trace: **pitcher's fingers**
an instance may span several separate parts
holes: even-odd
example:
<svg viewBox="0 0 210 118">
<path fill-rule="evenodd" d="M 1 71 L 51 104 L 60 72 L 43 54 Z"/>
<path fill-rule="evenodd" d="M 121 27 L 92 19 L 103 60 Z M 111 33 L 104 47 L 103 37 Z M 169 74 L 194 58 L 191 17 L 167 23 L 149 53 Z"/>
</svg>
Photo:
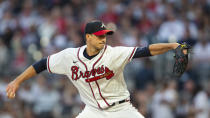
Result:
<svg viewBox="0 0 210 118">
<path fill-rule="evenodd" d="M 8 92 L 7 95 L 9 97 L 11 97 L 12 92 Z"/>
<path fill-rule="evenodd" d="M 7 93 L 8 92 L 10 88 L 9 84 L 6 89 Z"/>
<path fill-rule="evenodd" d="M 12 93 L 11 96 L 13 98 L 15 98 L 15 93 Z"/>
<path fill-rule="evenodd" d="M 7 91 L 8 95 L 12 92 L 12 88 L 9 88 Z"/>
<path fill-rule="evenodd" d="M 11 89 L 7 92 L 7 96 L 9 96 L 9 97 L 14 93 Z"/>
<path fill-rule="evenodd" d="M 14 87 L 9 85 L 8 85 L 6 89 L 7 92 L 11 91 Z"/>
<path fill-rule="evenodd" d="M 10 100 L 11 98 L 11 93 L 7 93 L 7 96 Z"/>
<path fill-rule="evenodd" d="M 15 94 L 16 93 L 11 92 L 10 94 L 9 92 L 9 98 L 14 98 Z"/>
<path fill-rule="evenodd" d="M 6 93 L 7 97 L 9 97 L 10 91 L 7 91 Z"/>
<path fill-rule="evenodd" d="M 14 86 L 10 86 L 12 87 L 9 87 L 8 92 L 12 92 L 15 93 L 16 92 L 16 88 Z"/>
</svg>

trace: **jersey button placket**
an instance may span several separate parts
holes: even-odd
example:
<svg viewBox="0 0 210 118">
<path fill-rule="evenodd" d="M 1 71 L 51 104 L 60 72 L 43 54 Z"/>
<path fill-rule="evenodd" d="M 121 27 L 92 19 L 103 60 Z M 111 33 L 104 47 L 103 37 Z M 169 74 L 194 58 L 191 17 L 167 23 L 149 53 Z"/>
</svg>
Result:
<svg viewBox="0 0 210 118">
<path fill-rule="evenodd" d="M 77 56 L 79 61 L 85 66 L 86 71 L 88 71 L 87 65 L 81 60 L 79 56 L 81 47 L 78 49 L 78 51 Z M 89 84 L 93 97 L 95 100 L 99 108 L 102 109 L 100 105 L 96 99 L 91 85 L 88 81 L 88 85 Z M 87 79 L 88 79 L 88 78 L 87 77 Z"/>
</svg>

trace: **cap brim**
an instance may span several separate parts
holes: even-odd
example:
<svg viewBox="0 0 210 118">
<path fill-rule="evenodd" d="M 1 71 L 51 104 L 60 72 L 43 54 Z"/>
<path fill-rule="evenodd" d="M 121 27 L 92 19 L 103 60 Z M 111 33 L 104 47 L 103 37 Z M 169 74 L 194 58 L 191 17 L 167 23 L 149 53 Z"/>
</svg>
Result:
<svg viewBox="0 0 210 118">
<path fill-rule="evenodd" d="M 112 35 L 114 32 L 111 30 L 101 30 L 99 31 L 98 31 L 94 33 L 93 34 L 97 36 L 108 34 L 106 35 Z"/>
</svg>

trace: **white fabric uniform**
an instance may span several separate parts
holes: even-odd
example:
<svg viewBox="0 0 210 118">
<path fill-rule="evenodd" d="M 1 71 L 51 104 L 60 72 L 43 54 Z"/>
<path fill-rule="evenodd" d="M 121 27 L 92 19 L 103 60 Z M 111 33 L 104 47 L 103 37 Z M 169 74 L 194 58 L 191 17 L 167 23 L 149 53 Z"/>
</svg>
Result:
<svg viewBox="0 0 210 118">
<path fill-rule="evenodd" d="M 99 54 L 90 60 L 84 57 L 83 53 L 87 45 L 77 48 L 69 48 L 55 54 L 48 56 L 47 63 L 47 68 L 49 72 L 58 74 L 62 74 L 67 75 L 72 82 L 78 90 L 82 100 L 86 105 L 86 107 L 82 113 L 77 117 L 84 118 L 80 115 L 87 114 L 84 112 L 89 112 L 91 109 L 98 109 L 98 111 L 94 110 L 91 112 L 95 112 L 97 118 L 100 118 L 99 115 L 106 111 L 117 111 L 117 109 L 114 109 L 115 107 L 122 106 L 119 110 L 125 109 L 124 105 L 119 104 L 112 107 L 111 105 L 116 102 L 126 99 L 129 99 L 130 95 L 123 77 L 123 71 L 125 66 L 132 58 L 136 50 L 136 47 L 123 47 L 121 46 L 117 47 L 105 46 L 99 53 Z M 126 111 L 130 111 L 130 117 L 135 114 L 133 118 L 142 118 L 143 116 L 138 113 L 131 105 L 129 106 L 128 102 L 126 102 L 121 104 L 126 104 L 127 108 L 128 109 L 133 109 L 135 110 L 128 110 Z M 85 115 L 85 118 L 89 118 L 90 116 Z"/>
</svg>

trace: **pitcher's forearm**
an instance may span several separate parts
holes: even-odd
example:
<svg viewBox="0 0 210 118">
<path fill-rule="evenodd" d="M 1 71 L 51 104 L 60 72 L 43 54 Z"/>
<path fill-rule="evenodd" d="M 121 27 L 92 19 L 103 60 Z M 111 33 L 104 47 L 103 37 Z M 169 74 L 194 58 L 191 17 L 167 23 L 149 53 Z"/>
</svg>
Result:
<svg viewBox="0 0 210 118">
<path fill-rule="evenodd" d="M 29 79 L 37 74 L 33 66 L 28 67 L 22 74 L 20 74 L 14 81 L 18 82 L 20 84 L 24 81 Z"/>
<path fill-rule="evenodd" d="M 176 46 L 177 48 L 179 44 L 177 43 L 160 43 L 156 44 L 151 44 L 149 47 L 149 48 L 151 55 L 157 55 L 162 54 L 170 50 L 175 49 L 176 49 Z"/>
<path fill-rule="evenodd" d="M 45 70 L 46 67 L 44 66 L 47 64 L 40 63 L 43 61 L 40 61 L 34 64 L 29 67 L 17 77 L 16 78 L 16 79 L 10 82 L 7 87 L 6 91 L 7 97 L 11 99 L 14 98 L 15 98 L 15 94 L 21 84 L 22 83 L 26 80 L 30 79 L 31 78 L 36 75 L 38 75 L 36 74 L 44 70 Z M 45 61 L 42 62 L 46 63 L 46 60 L 47 59 L 44 59 Z"/>
</svg>

